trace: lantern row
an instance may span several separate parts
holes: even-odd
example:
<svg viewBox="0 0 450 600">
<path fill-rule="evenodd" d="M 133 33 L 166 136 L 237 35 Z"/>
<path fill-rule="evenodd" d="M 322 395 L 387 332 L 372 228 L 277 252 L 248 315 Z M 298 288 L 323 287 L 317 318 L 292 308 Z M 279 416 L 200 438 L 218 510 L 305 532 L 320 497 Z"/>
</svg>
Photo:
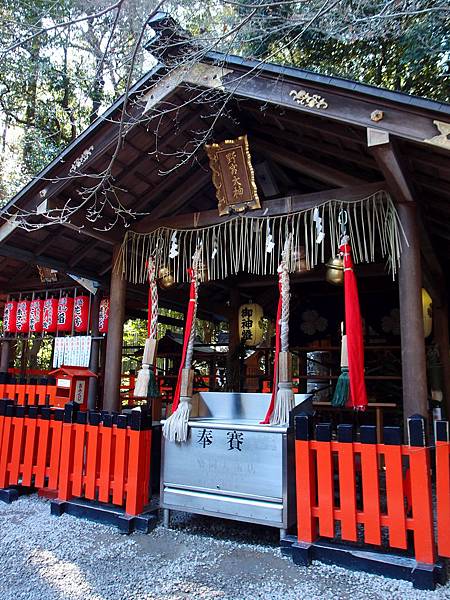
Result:
<svg viewBox="0 0 450 600">
<path fill-rule="evenodd" d="M 88 295 L 82 295 L 75 298 L 68 297 L 27 300 L 10 300 L 5 303 L 3 318 L 3 331 L 10 334 L 15 333 L 21 334 L 34 333 L 67 333 L 72 332 L 72 324 L 74 332 L 81 333 L 87 333 L 89 321 L 89 308 L 90 304 Z M 100 301 L 99 314 L 99 332 L 104 334 L 108 332 L 110 300 L 105 298 Z"/>
</svg>

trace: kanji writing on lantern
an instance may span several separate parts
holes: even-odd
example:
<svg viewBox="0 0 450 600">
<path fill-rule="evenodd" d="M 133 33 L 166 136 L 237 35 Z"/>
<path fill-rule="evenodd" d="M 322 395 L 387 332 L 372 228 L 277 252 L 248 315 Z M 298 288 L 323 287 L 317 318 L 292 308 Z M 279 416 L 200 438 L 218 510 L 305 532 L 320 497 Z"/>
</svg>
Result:
<svg viewBox="0 0 450 600">
<path fill-rule="evenodd" d="M 241 337 L 242 341 L 252 340 L 252 331 L 249 329 L 245 329 L 247 330 L 242 330 Z"/>
<path fill-rule="evenodd" d="M 29 327 L 29 301 L 19 301 L 17 305 L 16 322 L 16 328 L 18 332 L 27 332 Z"/>
<path fill-rule="evenodd" d="M 213 443 L 213 438 L 212 431 L 205 428 L 203 430 L 198 432 L 198 436 L 197 443 L 201 444 L 203 448 L 205 448 Z"/>
<path fill-rule="evenodd" d="M 242 319 L 241 320 L 241 330 L 242 328 L 241 336 L 242 341 L 248 341 L 252 340 L 253 335 L 252 333 L 253 321 L 252 317 L 253 313 L 253 309 L 247 307 L 242 309 L 241 315 Z"/>
<path fill-rule="evenodd" d="M 82 322 L 82 313 L 81 315 L 82 309 L 82 305 L 78 300 L 75 302 L 74 315 L 74 323 L 75 327 L 77 327 L 81 326 Z"/>
<path fill-rule="evenodd" d="M 232 431 L 227 431 L 227 436 L 228 450 L 235 450 L 242 451 L 241 447 L 243 444 L 243 434 L 242 432 L 238 432 L 236 430 Z"/>
<path fill-rule="evenodd" d="M 238 167 L 236 159 L 236 151 L 231 151 L 226 154 L 226 158 L 229 170 L 232 177 L 233 197 L 235 199 L 243 195 L 244 191 L 243 185 L 240 177 L 238 174 Z"/>
</svg>

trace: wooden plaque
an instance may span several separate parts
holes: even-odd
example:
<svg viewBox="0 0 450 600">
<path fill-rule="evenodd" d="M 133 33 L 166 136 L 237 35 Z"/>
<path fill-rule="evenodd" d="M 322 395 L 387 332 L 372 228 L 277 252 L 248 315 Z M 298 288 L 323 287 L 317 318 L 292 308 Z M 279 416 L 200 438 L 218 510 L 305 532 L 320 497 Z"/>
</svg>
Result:
<svg viewBox="0 0 450 600">
<path fill-rule="evenodd" d="M 247 136 L 243 135 L 233 140 L 223 140 L 225 141 L 204 146 L 209 158 L 213 181 L 218 201 L 219 215 L 225 215 L 234 211 L 238 212 L 247 209 L 260 209 L 260 203 L 255 182 L 248 143 Z"/>
</svg>

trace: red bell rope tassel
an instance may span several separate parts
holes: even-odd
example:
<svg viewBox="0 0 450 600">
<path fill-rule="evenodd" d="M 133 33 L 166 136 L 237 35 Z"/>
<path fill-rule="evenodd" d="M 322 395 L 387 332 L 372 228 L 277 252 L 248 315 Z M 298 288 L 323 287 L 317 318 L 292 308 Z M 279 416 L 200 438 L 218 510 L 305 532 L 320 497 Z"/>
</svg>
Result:
<svg viewBox="0 0 450 600">
<path fill-rule="evenodd" d="M 350 396 L 353 408 L 357 410 L 364 410 L 368 403 L 367 396 L 364 373 L 364 349 L 362 324 L 358 292 L 356 278 L 354 272 L 354 266 L 351 254 L 351 248 L 348 242 L 348 238 L 344 238 L 339 250 L 343 253 L 344 272 L 345 316 L 346 333 L 347 337 L 348 365 L 350 384 Z"/>
<path fill-rule="evenodd" d="M 190 287 L 189 302 L 183 344 L 182 355 L 174 398 L 172 408 L 172 415 L 178 407 L 180 399 L 183 368 L 190 368 L 190 365 L 186 365 L 186 359 L 189 342 L 191 335 L 196 308 L 196 290 L 197 282 L 193 269 L 189 267 L 188 272 L 190 279 Z"/>
<path fill-rule="evenodd" d="M 278 285 L 279 289 L 279 296 L 277 312 L 276 325 L 275 355 L 274 358 L 274 369 L 272 390 L 271 399 L 268 410 L 264 419 L 261 424 L 270 424 L 270 418 L 274 410 L 276 397 L 278 388 L 278 376 L 279 356 L 281 348 L 281 324 L 282 302 L 282 274 L 279 272 L 279 281 Z"/>
</svg>

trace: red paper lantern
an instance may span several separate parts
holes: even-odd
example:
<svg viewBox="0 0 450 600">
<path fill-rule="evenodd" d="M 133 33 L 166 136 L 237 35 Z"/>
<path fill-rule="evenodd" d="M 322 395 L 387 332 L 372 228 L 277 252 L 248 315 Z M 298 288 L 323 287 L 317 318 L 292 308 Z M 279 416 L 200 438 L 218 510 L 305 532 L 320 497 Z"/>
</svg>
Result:
<svg viewBox="0 0 450 600">
<path fill-rule="evenodd" d="M 77 296 L 74 303 L 74 330 L 77 332 L 87 332 L 88 328 L 89 314 L 89 297 L 84 295 L 80 296 Z"/>
<path fill-rule="evenodd" d="M 16 333 L 16 321 L 17 305 L 17 301 L 12 300 L 5 303 L 3 318 L 3 329 L 5 333 Z"/>
<path fill-rule="evenodd" d="M 42 328 L 44 332 L 53 333 L 57 332 L 57 320 L 58 304 L 58 300 L 54 298 L 49 298 L 44 300 L 43 307 L 43 326 Z"/>
<path fill-rule="evenodd" d="M 108 333 L 109 316 L 110 306 L 110 301 L 107 297 L 101 300 L 99 310 L 99 333 Z"/>
<path fill-rule="evenodd" d="M 40 299 L 35 299 L 30 302 L 29 323 L 29 328 L 31 332 L 36 333 L 41 333 L 43 330 L 43 319 L 44 305 L 44 301 Z"/>
<path fill-rule="evenodd" d="M 72 330 L 73 311 L 74 303 L 74 299 L 70 297 L 61 297 L 58 302 L 57 313 L 57 320 L 58 324 L 57 327 L 58 331 L 63 332 L 71 332 Z"/>
<path fill-rule="evenodd" d="M 30 300 L 21 300 L 17 303 L 16 320 L 16 333 L 28 333 L 29 331 Z"/>
</svg>

